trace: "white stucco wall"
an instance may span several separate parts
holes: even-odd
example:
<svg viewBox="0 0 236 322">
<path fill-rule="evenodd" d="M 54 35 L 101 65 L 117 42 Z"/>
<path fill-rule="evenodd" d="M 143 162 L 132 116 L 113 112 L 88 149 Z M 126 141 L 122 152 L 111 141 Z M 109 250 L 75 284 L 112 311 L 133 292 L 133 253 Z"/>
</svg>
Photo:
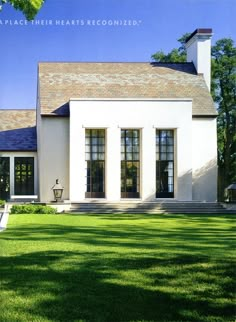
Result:
<svg viewBox="0 0 236 322">
<path fill-rule="evenodd" d="M 39 164 L 40 190 L 40 201 L 51 201 L 54 199 L 53 194 L 52 187 L 55 183 L 56 179 L 59 179 L 59 182 L 63 185 L 64 189 L 63 195 L 63 199 L 69 199 L 69 117 L 47 117 L 43 116 L 38 122 L 40 122 L 40 129 L 38 141 Z"/>
<path fill-rule="evenodd" d="M 37 152 L 16 152 L 18 151 L 10 152 L 6 151 L 4 152 L 0 152 L 0 157 L 9 157 L 10 159 L 10 196 L 15 195 L 15 189 L 14 185 L 15 177 L 14 172 L 15 174 L 14 167 L 14 163 L 15 165 L 14 158 L 17 157 L 34 157 L 34 194 L 37 195 L 38 195 L 38 172 L 37 170 L 38 166 L 37 162 L 38 164 Z"/>
<path fill-rule="evenodd" d="M 39 166 L 40 164 L 40 158 L 41 152 L 40 154 L 41 146 L 41 134 L 40 136 L 41 130 L 41 114 L 40 116 L 41 111 L 40 106 L 39 89 L 39 81 L 38 79 L 37 88 L 37 98 L 36 115 L 36 125 L 37 143 L 38 160 L 37 164 L 38 182 L 38 194 L 39 200 L 41 200 L 40 191 L 40 172 L 41 174 Z"/>
<path fill-rule="evenodd" d="M 87 128 L 106 128 L 106 199 L 109 201 L 120 201 L 120 143 L 121 129 L 126 128 L 141 129 L 141 200 L 145 201 L 150 200 L 155 200 L 155 190 L 156 192 L 155 179 L 156 175 L 155 134 L 156 129 L 175 129 L 176 148 L 175 155 L 175 198 L 178 200 L 192 200 L 192 155 L 191 151 L 192 145 L 192 102 L 189 100 L 151 100 L 147 101 L 139 100 L 85 100 L 71 99 L 70 104 L 70 180 L 70 201 L 76 202 L 85 200 L 85 130 Z"/>
<path fill-rule="evenodd" d="M 193 200 L 210 201 L 217 201 L 217 141 L 216 118 L 194 118 L 192 124 L 192 144 L 193 166 Z"/>
</svg>

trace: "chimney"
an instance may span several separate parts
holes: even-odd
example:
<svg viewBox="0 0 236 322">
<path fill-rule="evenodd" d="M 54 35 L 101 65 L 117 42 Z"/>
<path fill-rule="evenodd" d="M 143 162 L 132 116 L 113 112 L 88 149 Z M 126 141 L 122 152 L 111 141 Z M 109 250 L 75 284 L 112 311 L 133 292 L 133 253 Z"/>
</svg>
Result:
<svg viewBox="0 0 236 322">
<path fill-rule="evenodd" d="M 193 62 L 195 67 L 198 74 L 202 74 L 208 87 L 209 91 L 211 87 L 211 45 L 212 29 L 206 28 L 204 29 L 196 29 L 187 39 L 185 45 L 187 52 L 187 62 Z"/>
</svg>

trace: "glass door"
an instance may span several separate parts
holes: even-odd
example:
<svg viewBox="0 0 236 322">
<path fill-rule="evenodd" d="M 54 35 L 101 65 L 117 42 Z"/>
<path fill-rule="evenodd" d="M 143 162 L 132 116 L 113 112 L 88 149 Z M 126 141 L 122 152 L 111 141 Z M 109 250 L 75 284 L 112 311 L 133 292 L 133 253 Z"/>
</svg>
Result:
<svg viewBox="0 0 236 322">
<path fill-rule="evenodd" d="M 157 130 L 156 135 L 156 198 L 173 198 L 174 196 L 174 130 Z"/>
<path fill-rule="evenodd" d="M 4 200 L 8 200 L 10 197 L 10 158 L 8 157 L 0 157 L 0 199 Z"/>
<path fill-rule="evenodd" d="M 140 198 L 140 139 L 139 130 L 127 130 L 123 129 L 125 130 L 121 130 L 121 198 Z"/>
<path fill-rule="evenodd" d="M 15 195 L 34 195 L 34 157 L 15 157 Z"/>
<path fill-rule="evenodd" d="M 86 147 L 85 145 L 86 153 L 85 157 L 86 161 L 86 189 L 85 198 L 105 198 L 105 129 L 86 129 Z"/>
</svg>

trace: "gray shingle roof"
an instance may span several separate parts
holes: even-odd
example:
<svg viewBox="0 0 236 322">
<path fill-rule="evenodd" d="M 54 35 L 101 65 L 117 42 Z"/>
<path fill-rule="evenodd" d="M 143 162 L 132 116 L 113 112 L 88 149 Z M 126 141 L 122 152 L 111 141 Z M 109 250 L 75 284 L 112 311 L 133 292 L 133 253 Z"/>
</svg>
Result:
<svg viewBox="0 0 236 322">
<path fill-rule="evenodd" d="M 0 151 L 37 151 L 36 126 L 36 110 L 0 110 Z"/>
<path fill-rule="evenodd" d="M 149 99 L 180 99 L 182 98 L 193 99 L 193 115 L 217 115 L 216 111 L 214 107 L 212 99 L 202 75 L 197 75 L 193 63 L 181 63 L 177 64 L 167 63 L 39 63 L 39 90 L 41 114 L 62 115 L 69 115 L 69 105 L 68 103 L 70 98 L 114 98 L 120 99 L 124 98 Z"/>
</svg>

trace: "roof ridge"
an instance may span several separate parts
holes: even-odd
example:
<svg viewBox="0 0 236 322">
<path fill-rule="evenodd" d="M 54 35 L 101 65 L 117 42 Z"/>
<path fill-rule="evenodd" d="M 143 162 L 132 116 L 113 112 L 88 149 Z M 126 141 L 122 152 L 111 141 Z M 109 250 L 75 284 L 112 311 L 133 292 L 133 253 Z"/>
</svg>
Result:
<svg viewBox="0 0 236 322">
<path fill-rule="evenodd" d="M 161 62 L 149 61 L 145 62 L 121 61 L 112 61 L 105 62 L 93 61 L 40 61 L 39 60 L 38 65 L 41 64 L 151 64 L 149 65 L 156 64 L 192 64 L 192 62 Z"/>
<path fill-rule="evenodd" d="M 25 109 L 18 108 L 20 109 L 14 108 L 15 109 L 7 108 L 0 108 L 0 111 L 36 111 L 36 108 L 31 108 L 33 109 L 29 108 L 31 109 L 23 108 Z"/>
<path fill-rule="evenodd" d="M 43 62 L 39 64 L 39 91 L 41 114 L 47 114 L 69 116 L 69 106 L 68 102 L 71 97 L 79 97 L 95 99 L 104 98 L 110 99 L 117 98 L 141 98 L 145 99 L 154 98 L 160 99 L 165 98 L 180 98 L 184 97 L 193 99 L 193 115 L 204 114 L 215 114 L 213 102 L 203 77 L 197 75 L 193 62 L 149 62 L 140 63 L 136 62 L 107 62 L 63 62 Z"/>
</svg>

